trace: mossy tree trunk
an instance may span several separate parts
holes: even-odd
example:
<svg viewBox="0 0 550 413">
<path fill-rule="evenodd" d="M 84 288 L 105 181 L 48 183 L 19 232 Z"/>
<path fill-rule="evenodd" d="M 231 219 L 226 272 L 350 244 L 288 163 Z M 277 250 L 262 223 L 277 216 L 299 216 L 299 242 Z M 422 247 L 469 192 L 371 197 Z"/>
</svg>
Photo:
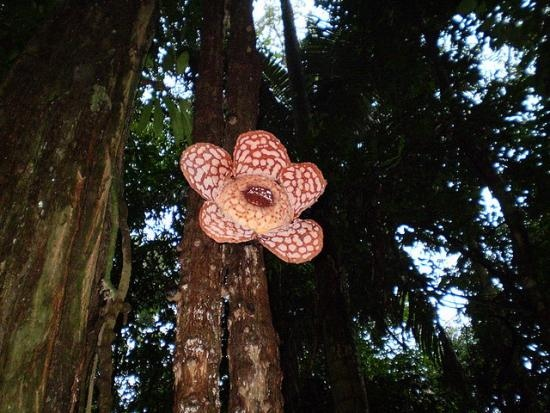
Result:
<svg viewBox="0 0 550 413">
<path fill-rule="evenodd" d="M 0 232 L 3 236 L 0 240 L 0 405 L 3 412 L 70 412 L 79 410 L 99 327 L 100 285 L 112 258 L 110 238 L 117 232 L 111 226 L 111 209 L 112 185 L 120 179 L 126 130 L 142 61 L 151 41 L 155 0 L 137 0 L 122 2 L 67 2 L 36 34 L 0 86 Z"/>
</svg>

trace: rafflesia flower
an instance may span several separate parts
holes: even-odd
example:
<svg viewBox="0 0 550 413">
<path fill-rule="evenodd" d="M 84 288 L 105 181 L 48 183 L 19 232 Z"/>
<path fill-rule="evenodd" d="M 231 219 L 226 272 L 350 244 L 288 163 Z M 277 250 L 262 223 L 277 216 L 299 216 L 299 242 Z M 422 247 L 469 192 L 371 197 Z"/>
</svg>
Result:
<svg viewBox="0 0 550 413">
<path fill-rule="evenodd" d="M 279 258 L 289 263 L 301 263 L 311 260 L 321 251 L 323 244 L 323 229 L 313 220 L 298 219 L 299 215 L 316 201 L 326 188 L 326 182 L 320 170 L 312 163 L 291 163 L 285 147 L 275 136 L 267 131 L 249 131 L 238 137 L 232 158 L 224 149 L 210 143 L 199 143 L 189 146 L 181 155 L 180 166 L 190 186 L 206 200 L 199 213 L 200 228 L 211 238 L 220 243 L 238 243 L 256 239 Z"/>
</svg>

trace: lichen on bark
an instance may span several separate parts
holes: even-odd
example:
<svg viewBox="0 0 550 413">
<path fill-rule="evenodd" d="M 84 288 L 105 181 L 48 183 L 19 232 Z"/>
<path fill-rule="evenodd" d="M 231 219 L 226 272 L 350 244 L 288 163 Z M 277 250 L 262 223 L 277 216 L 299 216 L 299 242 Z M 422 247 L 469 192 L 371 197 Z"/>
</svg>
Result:
<svg viewBox="0 0 550 413">
<path fill-rule="evenodd" d="M 113 177 L 120 177 L 127 124 L 139 75 L 139 65 L 149 46 L 156 0 L 145 0 L 138 2 L 110 2 L 84 5 L 76 1 L 68 1 L 38 31 L 0 85 L 0 127 L 3 136 L 0 142 L 0 246 L 0 407 L 5 412 L 41 411 L 46 412 L 70 412 L 79 409 L 98 328 L 99 282 L 106 269 L 107 209 Z"/>
</svg>

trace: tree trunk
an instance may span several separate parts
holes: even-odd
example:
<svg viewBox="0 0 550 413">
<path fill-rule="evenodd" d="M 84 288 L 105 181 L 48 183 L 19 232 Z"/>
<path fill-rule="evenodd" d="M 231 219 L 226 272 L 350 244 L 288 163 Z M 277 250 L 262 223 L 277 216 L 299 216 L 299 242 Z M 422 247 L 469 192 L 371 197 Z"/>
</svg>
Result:
<svg viewBox="0 0 550 413">
<path fill-rule="evenodd" d="M 229 411 L 255 412 L 259 411 L 282 412 L 282 399 L 280 393 L 281 375 L 279 370 L 277 337 L 272 326 L 262 248 L 254 243 L 245 245 L 218 244 L 206 237 L 198 225 L 197 217 L 201 201 L 194 192 L 190 197 L 181 255 L 182 273 L 176 342 L 175 374 L 176 386 L 174 411 L 218 411 L 221 407 L 219 397 L 219 372 L 222 355 L 222 286 L 229 293 L 228 332 L 228 349 L 230 381 Z M 227 95 L 228 116 L 224 135 L 223 108 L 223 43 L 224 1 L 204 2 L 201 54 L 196 94 L 194 134 L 198 141 L 208 141 L 223 147 L 231 152 L 238 134 L 253 129 L 257 120 L 260 73 L 259 59 L 256 53 L 251 0 L 233 0 L 230 6 L 230 35 L 228 56 Z"/>
<path fill-rule="evenodd" d="M 131 245 L 131 236 L 127 221 L 128 213 L 122 188 L 122 182 L 113 183 L 112 206 L 117 209 L 112 210 L 113 216 L 113 227 L 119 228 L 121 236 L 121 258 L 122 264 L 118 284 L 116 288 L 112 285 L 111 277 L 104 284 L 103 288 L 108 289 L 109 293 L 100 311 L 103 321 L 98 335 L 96 356 L 97 364 L 98 413 L 111 413 L 113 409 L 113 363 L 112 344 L 116 337 L 115 327 L 120 314 L 124 314 L 125 319 L 132 306 L 125 302 L 130 283 L 132 268 Z M 89 392 L 93 395 L 93 387 L 96 374 L 96 368 L 92 368 Z M 91 406 L 92 400 L 88 398 L 87 407 Z M 118 238 L 113 234 L 113 243 Z M 114 214 L 118 210 L 118 215 Z"/>
<path fill-rule="evenodd" d="M 142 61 L 151 41 L 155 0 L 125 2 L 102 2 L 87 6 L 73 0 L 47 22 L 21 55 L 0 87 L 0 152 L 2 159 L 0 166 L 0 293 L 0 404 L 3 412 L 72 412 L 78 408 L 98 333 L 100 296 L 100 281 L 107 271 L 112 255 L 110 238 L 112 234 L 110 215 L 119 213 L 110 209 L 113 180 L 120 179 L 127 124 Z"/>
<path fill-rule="evenodd" d="M 279 347 L 280 353 L 280 360 L 283 377 L 282 390 L 284 402 L 285 413 L 298 413 L 304 410 L 301 405 L 300 382 L 301 379 L 299 361 L 299 345 L 294 338 L 297 332 L 293 323 L 294 316 L 289 310 L 289 299 L 290 295 L 287 290 L 288 286 L 285 279 L 287 275 L 281 271 L 271 271 L 269 279 L 270 297 L 274 325 L 279 334 L 281 343 Z"/>
<path fill-rule="evenodd" d="M 281 388 L 282 376 L 279 365 L 278 338 L 272 323 L 262 250 L 258 245 L 250 244 L 243 247 L 232 246 L 228 249 L 238 249 L 236 254 L 232 254 L 235 260 L 230 267 L 232 271 L 228 272 L 227 288 L 229 293 L 230 309 L 228 322 L 229 334 L 228 350 L 229 362 L 230 386 L 229 412 L 283 412 L 283 404 Z"/>
<path fill-rule="evenodd" d="M 229 332 L 228 351 L 231 388 L 230 388 L 229 412 L 283 412 L 283 403 L 281 389 L 282 376 L 279 365 L 278 338 L 272 324 L 267 281 L 263 259 L 263 248 L 256 243 L 243 246 L 237 245 L 226 248 L 233 253 L 229 254 L 232 260 L 228 266 L 227 288 L 229 293 L 230 307 L 228 324 Z M 230 111 L 226 128 L 227 145 L 232 148 L 237 135 L 256 128 L 259 109 L 259 98 L 261 74 L 260 60 L 255 47 L 256 39 L 252 14 L 252 0 L 232 0 L 230 10 L 231 29 L 228 54 L 227 104 Z"/>
<path fill-rule="evenodd" d="M 325 251 L 315 262 L 316 285 L 319 299 L 320 321 L 322 328 L 321 334 L 325 348 L 327 368 L 331 387 L 331 394 L 336 412 L 368 412 L 368 406 L 366 388 L 358 363 L 357 354 L 349 309 L 347 287 L 331 256 L 326 252 L 330 247 L 330 242 L 326 242 Z M 287 61 L 287 67 L 293 90 L 294 99 L 293 108 L 296 132 L 300 139 L 296 146 L 307 149 L 311 131 L 311 107 L 307 96 L 306 85 L 301 61 L 299 44 L 297 39 L 292 8 L 290 0 L 281 0 L 281 5 L 285 39 L 285 50 Z M 330 241 L 330 233 L 326 233 L 326 240 Z M 329 225 L 324 225 L 326 230 Z"/>
<path fill-rule="evenodd" d="M 202 202 L 197 194 L 190 190 L 187 208 L 187 218 L 184 230 L 180 259 L 181 265 L 180 297 L 177 312 L 176 352 L 174 362 L 175 383 L 174 402 L 174 412 L 216 412 L 220 410 L 219 391 L 219 368 L 222 355 L 221 332 L 222 303 L 221 292 L 225 269 L 221 246 L 206 236 L 199 227 L 198 214 Z M 198 80 L 196 85 L 193 133 L 195 141 L 208 141 L 219 145 L 224 132 L 222 105 L 223 99 L 223 34 L 224 0 L 212 0 L 202 3 L 203 21 L 201 31 L 201 43 Z"/>
<path fill-rule="evenodd" d="M 349 313 L 347 295 L 347 285 L 338 271 L 332 258 L 326 251 L 315 263 L 319 301 L 319 314 L 325 351 L 327 367 L 335 413 L 368 412 L 368 404 L 364 380 L 359 368 L 353 328 L 351 324 L 351 318 Z"/>
<path fill-rule="evenodd" d="M 290 0 L 281 0 L 281 9 L 284 32 L 286 62 L 293 93 L 294 118 L 297 136 L 304 142 L 310 139 L 311 128 L 311 108 L 307 94 L 307 89 L 302 64 L 300 47 L 298 42 L 294 20 L 294 14 Z"/>
</svg>

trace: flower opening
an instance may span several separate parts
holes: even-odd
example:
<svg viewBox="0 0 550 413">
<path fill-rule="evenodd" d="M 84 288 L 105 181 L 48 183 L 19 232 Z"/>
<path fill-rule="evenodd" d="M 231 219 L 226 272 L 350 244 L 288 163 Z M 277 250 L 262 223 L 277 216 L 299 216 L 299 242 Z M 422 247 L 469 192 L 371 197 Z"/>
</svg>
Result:
<svg viewBox="0 0 550 413">
<path fill-rule="evenodd" d="M 262 187 L 258 186 L 250 186 L 242 192 L 246 201 L 255 206 L 264 207 L 268 207 L 273 205 L 273 193 L 267 188 Z"/>
</svg>

